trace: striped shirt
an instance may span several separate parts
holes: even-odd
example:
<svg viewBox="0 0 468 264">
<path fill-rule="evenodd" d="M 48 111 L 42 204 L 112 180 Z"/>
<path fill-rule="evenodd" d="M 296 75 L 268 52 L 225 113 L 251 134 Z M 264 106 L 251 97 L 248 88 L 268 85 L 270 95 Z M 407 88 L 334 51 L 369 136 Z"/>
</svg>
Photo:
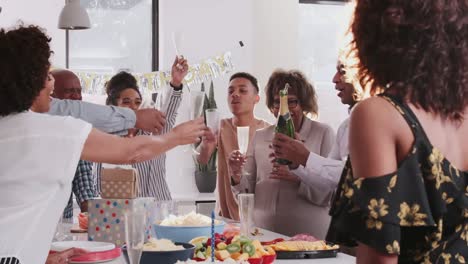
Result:
<svg viewBox="0 0 468 264">
<path fill-rule="evenodd" d="M 131 165 L 138 170 L 138 190 L 137 197 L 154 197 L 158 200 L 171 200 L 171 194 L 165 178 L 166 168 L 166 156 L 164 153 L 153 159 Z M 177 111 L 180 105 L 182 98 L 182 91 L 178 91 L 172 90 L 166 113 L 166 124 L 160 134 L 164 134 L 170 131 L 174 126 L 177 114 Z M 95 165 L 95 170 L 98 188 L 100 193 L 101 190 L 100 175 L 103 164 L 99 163 Z M 149 135 L 149 133 L 140 130 L 136 135 Z"/>
<path fill-rule="evenodd" d="M 4 258 L 0 258 L 0 264 L 20 264 L 19 260 L 17 258 L 13 257 L 2 257 Z"/>
</svg>

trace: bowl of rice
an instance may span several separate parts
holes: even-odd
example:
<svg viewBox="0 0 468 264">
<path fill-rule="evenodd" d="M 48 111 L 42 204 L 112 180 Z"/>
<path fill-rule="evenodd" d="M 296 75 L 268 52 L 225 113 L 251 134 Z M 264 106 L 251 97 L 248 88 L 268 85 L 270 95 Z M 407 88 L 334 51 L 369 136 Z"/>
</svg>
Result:
<svg viewBox="0 0 468 264">
<path fill-rule="evenodd" d="M 168 239 L 175 242 L 182 242 L 186 243 L 195 237 L 206 236 L 211 237 L 211 218 L 204 215 L 193 213 L 195 212 L 190 212 L 189 214 L 178 216 L 171 215 L 162 221 L 158 223 L 153 224 L 153 229 L 155 234 L 157 238 L 163 238 Z M 224 229 L 225 223 L 219 220 L 215 220 L 214 231 L 216 233 L 222 233 Z"/>
</svg>

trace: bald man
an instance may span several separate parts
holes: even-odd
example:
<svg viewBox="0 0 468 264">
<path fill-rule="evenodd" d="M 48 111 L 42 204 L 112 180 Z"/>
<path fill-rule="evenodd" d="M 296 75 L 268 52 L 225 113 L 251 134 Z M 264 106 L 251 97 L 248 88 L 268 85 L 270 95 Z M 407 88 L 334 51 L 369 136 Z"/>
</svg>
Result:
<svg viewBox="0 0 468 264">
<path fill-rule="evenodd" d="M 53 97 L 66 100 L 59 100 L 53 99 L 48 114 L 63 116 L 71 116 L 85 121 L 90 123 L 96 128 L 105 132 L 122 135 L 126 135 L 129 128 L 138 128 L 148 132 L 159 133 L 164 127 L 166 122 L 165 118 L 165 114 L 155 109 L 140 109 L 136 111 L 127 108 L 99 105 L 81 101 L 81 87 L 79 79 L 73 72 L 66 70 L 54 70 L 55 83 L 56 90 Z"/>
<path fill-rule="evenodd" d="M 72 184 L 72 190 L 75 195 L 77 203 L 80 207 L 81 212 L 88 212 L 88 200 L 98 196 L 96 184 L 92 171 L 92 163 L 81 159 L 78 164 Z M 59 99 L 76 100 L 82 101 L 81 91 L 82 91 L 80 82 L 77 76 L 73 72 L 66 70 L 53 70 L 51 73 L 55 79 L 54 91 L 52 97 Z M 71 192 L 69 201 L 63 213 L 63 218 L 72 222 L 73 212 L 73 200 Z"/>
<path fill-rule="evenodd" d="M 81 84 L 78 77 L 72 72 L 67 70 L 55 70 L 51 72 L 55 79 L 55 88 L 52 97 L 60 99 L 77 100 L 82 100 L 82 93 L 81 95 L 82 89 Z"/>
</svg>

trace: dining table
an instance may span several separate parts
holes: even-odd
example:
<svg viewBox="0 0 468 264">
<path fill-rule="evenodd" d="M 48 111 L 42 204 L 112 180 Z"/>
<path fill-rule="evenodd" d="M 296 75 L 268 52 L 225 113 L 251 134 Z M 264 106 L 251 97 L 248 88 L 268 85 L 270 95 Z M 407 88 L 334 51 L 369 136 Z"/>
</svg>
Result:
<svg viewBox="0 0 468 264">
<path fill-rule="evenodd" d="M 330 258 L 303 259 L 279 259 L 275 260 L 274 264 L 341 264 L 356 263 L 355 257 L 350 255 L 339 252 L 336 257 Z M 266 230 L 265 229 L 257 228 L 258 231 L 254 239 L 257 239 L 261 241 L 270 241 L 275 239 L 280 238 L 288 239 L 289 237 L 284 235 Z M 87 233 L 74 233 L 68 232 L 66 235 L 66 240 L 87 240 Z M 104 262 L 107 264 L 128 264 L 125 259 L 123 255 L 118 258 L 108 262 Z M 70 230 L 69 226 L 65 227 L 65 229 Z"/>
</svg>

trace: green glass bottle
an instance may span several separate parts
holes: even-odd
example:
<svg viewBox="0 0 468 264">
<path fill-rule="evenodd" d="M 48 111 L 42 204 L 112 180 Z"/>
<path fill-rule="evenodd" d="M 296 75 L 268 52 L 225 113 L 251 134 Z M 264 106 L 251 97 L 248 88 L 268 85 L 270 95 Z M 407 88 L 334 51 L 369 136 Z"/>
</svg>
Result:
<svg viewBox="0 0 468 264">
<path fill-rule="evenodd" d="M 284 89 L 280 90 L 279 93 L 280 100 L 279 111 L 277 122 L 275 130 L 276 133 L 281 133 L 290 137 L 294 138 L 295 134 L 295 130 L 293 122 L 289 111 L 288 100 L 288 90 L 290 86 L 287 82 Z M 291 164 L 291 161 L 284 159 L 276 159 L 277 164 L 287 165 Z"/>
</svg>

